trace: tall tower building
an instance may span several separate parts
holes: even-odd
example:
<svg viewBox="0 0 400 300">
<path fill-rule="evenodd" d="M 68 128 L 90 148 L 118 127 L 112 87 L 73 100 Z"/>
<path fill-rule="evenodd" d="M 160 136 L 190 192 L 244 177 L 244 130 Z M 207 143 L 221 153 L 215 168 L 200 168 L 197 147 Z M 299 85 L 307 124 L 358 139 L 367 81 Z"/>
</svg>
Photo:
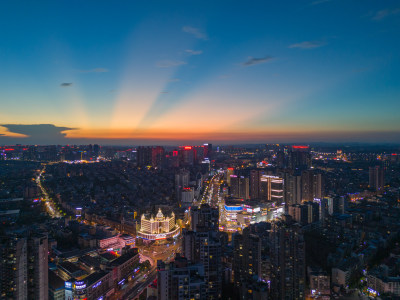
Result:
<svg viewBox="0 0 400 300">
<path fill-rule="evenodd" d="M 227 175 L 227 182 L 228 186 L 231 186 L 231 175 L 234 175 L 234 168 L 227 168 L 226 177 Z"/>
<path fill-rule="evenodd" d="M 301 204 L 302 197 L 301 196 L 302 189 L 301 180 L 301 175 L 291 174 L 289 172 L 285 172 L 282 176 L 284 181 L 284 201 L 288 207 L 289 206 L 295 204 Z"/>
<path fill-rule="evenodd" d="M 207 204 L 202 204 L 200 208 L 194 206 L 191 210 L 191 230 L 196 231 L 206 230 L 218 232 L 219 228 L 219 214 L 218 209 L 212 208 Z"/>
<path fill-rule="evenodd" d="M 293 222 L 289 216 L 285 216 L 286 220 L 274 223 L 272 227 L 271 238 L 271 291 L 272 299 L 305 299 L 305 286 L 306 282 L 305 269 L 305 244 L 302 230 L 299 224 L 293 224 Z"/>
<path fill-rule="evenodd" d="M 284 192 L 284 183 L 283 179 L 277 176 L 267 175 L 261 175 L 260 190 L 260 197 L 264 199 L 265 200 L 280 204 L 283 202 Z"/>
<path fill-rule="evenodd" d="M 152 164 L 152 147 L 139 146 L 137 149 L 137 165 L 141 167 L 146 166 L 148 166 Z"/>
<path fill-rule="evenodd" d="M 250 199 L 256 199 L 260 198 L 260 180 L 261 176 L 263 173 L 263 171 L 257 170 L 251 170 L 250 173 L 250 179 L 249 183 L 250 187 Z"/>
<path fill-rule="evenodd" d="M 249 199 L 249 178 L 245 178 L 244 176 L 231 175 L 231 193 L 232 197 L 240 198 L 245 199 Z"/>
<path fill-rule="evenodd" d="M 35 233 L 27 233 L 21 236 L 13 234 L 0 238 L 0 257 L 1 261 L 0 266 L 0 291 L 1 299 L 48 299 L 48 240 L 46 235 Z"/>
<path fill-rule="evenodd" d="M 378 166 L 374 166 L 369 168 L 369 186 L 375 190 L 376 191 L 383 191 L 384 187 L 384 170 L 382 167 Z"/>
<path fill-rule="evenodd" d="M 180 257 L 178 253 L 174 262 L 166 263 L 161 260 L 157 261 L 157 276 L 158 300 L 179 300 L 202 299 L 206 299 L 206 285 L 204 279 L 204 267 L 200 264 L 191 264 L 186 257 Z"/>
<path fill-rule="evenodd" d="M 237 233 L 233 236 L 234 252 L 233 268 L 234 274 L 234 282 L 236 287 L 239 288 L 244 281 L 251 280 L 256 277 L 258 282 L 261 278 L 261 248 L 262 244 L 261 239 L 258 235 L 252 233 L 250 228 L 248 227 L 244 229 L 242 234 Z"/>
<path fill-rule="evenodd" d="M 294 170 L 296 169 L 303 170 L 307 169 L 311 167 L 311 157 L 310 150 L 309 146 L 300 146 L 296 145 L 298 146 L 292 146 L 289 152 L 288 158 L 289 168 L 293 169 Z"/>
<path fill-rule="evenodd" d="M 222 270 L 221 251 L 221 243 L 218 230 L 218 210 L 211 208 L 207 205 L 202 205 L 200 210 L 194 210 L 191 214 L 193 231 L 183 231 L 182 254 L 190 261 L 196 264 L 200 264 L 204 266 L 204 276 L 206 284 L 206 297 L 203 299 L 217 299 L 221 298 L 221 293 L 222 281 L 221 274 Z"/>
<path fill-rule="evenodd" d="M 315 170 L 307 170 L 302 172 L 301 176 L 302 186 L 302 200 L 305 201 L 312 201 L 316 198 L 318 199 L 322 199 L 324 195 L 323 179 L 322 174 L 318 172 Z"/>
<path fill-rule="evenodd" d="M 177 196 L 178 200 L 181 200 L 181 192 L 184 187 L 189 187 L 190 173 L 188 170 L 183 169 L 176 173 L 175 176 L 175 189 Z"/>
<path fill-rule="evenodd" d="M 2 299 L 28 299 L 28 274 L 27 251 L 28 246 L 26 238 L 20 238 L 15 236 L 0 237 L 0 257 L 1 261 L 0 266 L 0 295 Z"/>
<path fill-rule="evenodd" d="M 47 235 L 35 233 L 31 233 L 28 240 L 28 292 L 32 299 L 48 299 L 48 240 Z"/>
</svg>

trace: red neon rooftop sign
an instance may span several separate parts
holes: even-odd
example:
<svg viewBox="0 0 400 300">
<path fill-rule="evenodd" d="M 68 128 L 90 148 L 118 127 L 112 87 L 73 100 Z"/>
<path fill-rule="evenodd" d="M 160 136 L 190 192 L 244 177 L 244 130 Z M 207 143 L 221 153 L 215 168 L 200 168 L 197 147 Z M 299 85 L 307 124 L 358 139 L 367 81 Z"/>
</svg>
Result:
<svg viewBox="0 0 400 300">
<path fill-rule="evenodd" d="M 295 145 L 296 146 L 292 146 L 292 148 L 297 149 L 308 149 L 309 147 L 309 146 Z"/>
</svg>

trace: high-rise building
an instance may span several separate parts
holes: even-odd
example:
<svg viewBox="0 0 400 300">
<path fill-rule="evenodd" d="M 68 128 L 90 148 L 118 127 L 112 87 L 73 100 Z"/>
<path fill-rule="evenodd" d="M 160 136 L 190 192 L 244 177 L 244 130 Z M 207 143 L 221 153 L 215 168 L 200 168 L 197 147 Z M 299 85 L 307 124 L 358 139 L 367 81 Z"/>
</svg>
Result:
<svg viewBox="0 0 400 300">
<path fill-rule="evenodd" d="M 177 188 L 178 189 L 183 189 L 181 188 L 186 187 L 189 185 L 190 173 L 188 170 L 182 169 L 182 170 L 175 174 L 175 185 Z"/>
<path fill-rule="evenodd" d="M 164 161 L 165 155 L 165 151 L 163 147 L 159 146 L 155 147 L 153 147 L 151 151 L 152 151 L 152 156 L 151 163 L 152 167 L 161 168 Z"/>
<path fill-rule="evenodd" d="M 182 206 L 185 207 L 189 207 L 192 205 L 194 198 L 194 189 L 190 187 L 184 187 L 181 191 L 181 198 L 180 196 Z"/>
<path fill-rule="evenodd" d="M 257 170 L 251 170 L 250 173 L 250 178 L 249 182 L 250 188 L 250 199 L 256 199 L 260 198 L 260 178 L 263 173 L 263 171 Z"/>
<path fill-rule="evenodd" d="M 218 229 L 218 209 L 214 209 L 207 205 L 203 205 L 198 209 L 191 210 L 191 223 L 192 229 L 191 231 L 183 230 L 182 252 L 185 257 L 194 264 L 200 264 L 204 266 L 204 276 L 206 284 L 206 297 L 203 299 L 217 299 L 221 298 L 222 277 L 221 279 L 222 266 L 221 255 L 222 255 L 220 235 Z"/>
<path fill-rule="evenodd" d="M 260 198 L 264 199 L 264 200 L 279 204 L 283 203 L 284 191 L 284 183 L 283 179 L 278 176 L 266 175 L 261 175 L 260 182 Z"/>
<path fill-rule="evenodd" d="M 288 162 L 289 168 L 293 169 L 294 170 L 296 169 L 303 170 L 307 169 L 311 167 L 311 157 L 310 150 L 309 146 L 304 146 L 294 145 L 296 146 L 292 146 L 288 154 Z"/>
<path fill-rule="evenodd" d="M 196 264 L 200 264 L 204 266 L 204 276 L 206 284 L 206 293 L 207 297 L 203 299 L 217 299 L 221 298 L 221 293 L 222 281 L 221 274 L 222 270 L 221 255 L 221 244 L 218 233 L 213 231 L 189 231 L 183 230 L 182 254 L 191 262 Z"/>
<path fill-rule="evenodd" d="M 261 247 L 262 245 L 261 238 L 257 235 L 251 232 L 251 228 L 249 227 L 244 229 L 242 234 L 237 233 L 233 236 L 234 252 L 233 268 L 234 274 L 234 282 L 236 287 L 239 288 L 242 282 L 256 278 L 258 282 L 261 278 Z"/>
<path fill-rule="evenodd" d="M 231 175 L 234 175 L 234 168 L 230 168 L 232 167 L 228 168 L 227 167 L 226 176 L 228 186 L 231 186 Z"/>
<path fill-rule="evenodd" d="M 26 239 L 15 236 L 8 236 L 0 238 L 0 257 L 1 261 L 0 266 L 0 295 L 2 299 L 28 299 L 28 274 L 27 251 L 28 246 Z"/>
<path fill-rule="evenodd" d="M 183 166 L 190 166 L 194 165 L 197 159 L 197 152 L 195 148 L 196 147 L 188 146 L 180 146 L 179 149 L 179 157 L 180 165 Z"/>
<path fill-rule="evenodd" d="M 137 165 L 141 167 L 143 166 L 147 166 L 151 165 L 152 161 L 152 147 L 139 146 L 137 149 Z"/>
<path fill-rule="evenodd" d="M 182 196 L 181 193 L 182 189 L 189 186 L 190 174 L 191 173 L 187 170 L 183 169 L 176 173 L 175 176 L 175 189 L 177 196 L 178 199 L 176 200 L 180 201 Z"/>
<path fill-rule="evenodd" d="M 28 294 L 34 299 L 48 299 L 48 240 L 47 235 L 43 234 L 35 233 L 31 233 L 28 239 L 28 255 L 27 259 L 28 263 Z"/>
<path fill-rule="evenodd" d="M 284 201 L 287 207 L 291 205 L 297 204 L 301 204 L 301 199 L 302 201 L 301 195 L 302 189 L 301 180 L 301 176 L 297 174 L 293 174 L 289 172 L 285 172 L 281 174 L 284 181 Z"/>
<path fill-rule="evenodd" d="M 188 261 L 188 259 L 177 254 L 174 262 L 166 263 L 161 260 L 157 261 L 157 278 L 158 300 L 181 300 L 202 299 L 206 299 L 206 285 L 204 277 L 204 266 L 201 264 L 193 264 Z"/>
<path fill-rule="evenodd" d="M 210 207 L 208 204 L 202 204 L 200 208 L 194 206 L 191 210 L 191 230 L 196 231 L 206 230 L 218 232 L 219 228 L 219 214 L 218 209 Z"/>
<path fill-rule="evenodd" d="M 323 180 L 322 174 L 316 170 L 307 170 L 302 172 L 301 176 L 302 186 L 302 201 L 312 201 L 315 199 L 322 199 L 324 195 L 324 191 Z"/>
<path fill-rule="evenodd" d="M 0 249 L 0 257 L 1 261 L 0 266 L 0 294 L 2 299 L 48 299 L 48 242 L 47 235 L 38 233 L 30 233 L 28 232 L 21 235 L 12 234 L 1 238 Z"/>
<path fill-rule="evenodd" d="M 380 166 L 374 166 L 369 168 L 369 186 L 375 190 L 375 191 L 380 192 L 378 191 L 383 191 L 384 187 L 384 169 Z"/>
<path fill-rule="evenodd" d="M 272 299 L 305 299 L 305 286 L 306 282 L 305 273 L 305 244 L 302 230 L 300 225 L 293 223 L 290 216 L 285 216 L 285 220 L 277 222 L 273 224 L 270 238 L 271 242 L 271 291 Z"/>
<path fill-rule="evenodd" d="M 236 198 L 249 199 L 249 178 L 245 178 L 244 176 L 231 175 L 230 177 L 231 183 L 231 196 Z"/>
</svg>

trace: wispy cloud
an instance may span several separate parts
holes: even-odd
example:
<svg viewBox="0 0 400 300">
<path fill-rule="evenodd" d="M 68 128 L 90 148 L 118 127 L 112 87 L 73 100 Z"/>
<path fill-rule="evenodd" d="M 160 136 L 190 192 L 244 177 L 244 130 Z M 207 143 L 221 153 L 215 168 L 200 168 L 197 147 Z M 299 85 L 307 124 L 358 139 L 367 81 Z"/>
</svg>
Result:
<svg viewBox="0 0 400 300">
<path fill-rule="evenodd" d="M 196 50 L 188 49 L 184 51 L 190 55 L 199 55 L 203 53 L 203 51 L 201 50 Z"/>
<path fill-rule="evenodd" d="M 182 61 L 166 60 L 162 60 L 164 61 L 159 61 L 156 63 L 156 67 L 161 68 L 167 68 L 174 67 L 187 64 L 186 62 Z"/>
<path fill-rule="evenodd" d="M 297 43 L 293 44 L 288 47 L 291 48 L 308 49 L 312 49 L 321 47 L 326 45 L 326 43 L 321 41 L 303 41 L 305 42 Z"/>
<path fill-rule="evenodd" d="M 181 80 L 178 78 L 171 78 L 173 79 L 169 79 L 168 82 L 178 82 Z"/>
<path fill-rule="evenodd" d="M 95 69 L 83 70 L 79 70 L 80 73 L 102 73 L 109 72 L 109 70 L 105 68 L 93 68 Z"/>
<path fill-rule="evenodd" d="M 400 8 L 396 8 L 392 9 L 386 9 L 375 12 L 372 16 L 371 19 L 375 21 L 379 21 L 384 19 L 387 17 L 395 15 L 400 14 Z"/>
<path fill-rule="evenodd" d="M 248 60 L 242 63 L 243 66 L 250 66 L 265 63 L 270 61 L 274 58 L 271 56 L 267 56 L 259 58 L 249 57 Z"/>
<path fill-rule="evenodd" d="M 207 40 L 208 40 L 208 35 L 199 29 L 194 27 L 188 26 L 184 26 L 181 31 L 191 34 L 198 39 Z"/>
<path fill-rule="evenodd" d="M 330 2 L 333 0 L 317 0 L 312 2 L 311 1 L 310 5 L 316 5 L 328 2 Z"/>
<path fill-rule="evenodd" d="M 74 84 L 72 83 L 61 83 L 60 86 L 63 87 L 70 87 Z"/>
<path fill-rule="evenodd" d="M 162 91 L 161 94 L 168 94 L 170 92 L 166 91 Z"/>
</svg>

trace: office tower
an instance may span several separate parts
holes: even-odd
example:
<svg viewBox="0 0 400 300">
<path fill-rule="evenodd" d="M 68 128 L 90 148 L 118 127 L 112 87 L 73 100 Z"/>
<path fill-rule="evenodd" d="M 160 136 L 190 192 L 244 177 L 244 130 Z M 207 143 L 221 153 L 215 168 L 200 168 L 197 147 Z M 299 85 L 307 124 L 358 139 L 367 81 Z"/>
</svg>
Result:
<svg viewBox="0 0 400 300">
<path fill-rule="evenodd" d="M 300 225 L 293 223 L 290 216 L 285 216 L 285 220 L 277 222 L 272 225 L 272 229 L 270 237 L 271 241 L 271 291 L 272 299 L 304 299 L 305 295 L 305 246 L 303 234 Z"/>
<path fill-rule="evenodd" d="M 281 204 L 283 202 L 284 190 L 284 183 L 283 179 L 277 176 L 267 175 L 261 175 L 260 184 L 260 198 L 277 204 Z"/>
<path fill-rule="evenodd" d="M 27 249 L 28 247 L 26 239 L 15 236 L 0 237 L 0 257 L 1 261 L 0 266 L 0 299 L 19 299 L 23 300 L 28 299 L 28 276 Z"/>
<path fill-rule="evenodd" d="M 245 178 L 244 176 L 231 175 L 230 177 L 231 181 L 231 196 L 233 197 L 245 199 L 249 199 L 249 178 Z"/>
<path fill-rule="evenodd" d="M 218 232 L 219 228 L 219 214 L 218 209 L 212 208 L 207 204 L 202 204 L 200 208 L 198 207 L 193 207 L 191 210 L 191 230 L 196 231 L 204 230 L 208 230 Z"/>
<path fill-rule="evenodd" d="M 228 186 L 231 186 L 231 175 L 234 175 L 234 168 L 227 168 L 226 174 L 227 182 Z"/>
<path fill-rule="evenodd" d="M 311 167 L 311 159 L 310 148 L 307 146 L 292 146 L 288 154 L 288 164 L 290 169 L 294 170 L 296 169 L 303 170 L 307 169 Z"/>
<path fill-rule="evenodd" d="M 157 284 L 158 300 L 181 300 L 202 299 L 206 299 L 206 284 L 204 278 L 204 266 L 200 264 L 193 264 L 188 261 L 188 259 L 177 254 L 174 262 L 166 263 L 161 260 L 157 261 Z"/>
<path fill-rule="evenodd" d="M 234 275 L 234 282 L 236 287 L 239 288 L 242 282 L 254 279 L 257 281 L 261 279 L 261 249 L 262 243 L 261 239 L 258 235 L 251 232 L 251 228 L 249 227 L 244 229 L 242 234 L 237 233 L 233 235 L 234 253 L 233 267 Z"/>
<path fill-rule="evenodd" d="M 382 167 L 378 166 L 372 166 L 374 167 L 369 167 L 369 186 L 378 192 L 383 190 L 384 188 L 384 170 Z"/>
<path fill-rule="evenodd" d="M 312 201 L 315 199 L 322 199 L 323 197 L 324 192 L 323 183 L 323 178 L 321 173 L 317 172 L 317 170 L 307 170 L 302 172 L 301 176 L 302 186 L 302 201 Z"/>
<path fill-rule="evenodd" d="M 48 299 L 48 240 L 47 235 L 43 234 L 35 233 L 31 233 L 28 239 L 28 254 L 27 258 L 28 266 L 28 293 L 32 299 Z"/>
</svg>

